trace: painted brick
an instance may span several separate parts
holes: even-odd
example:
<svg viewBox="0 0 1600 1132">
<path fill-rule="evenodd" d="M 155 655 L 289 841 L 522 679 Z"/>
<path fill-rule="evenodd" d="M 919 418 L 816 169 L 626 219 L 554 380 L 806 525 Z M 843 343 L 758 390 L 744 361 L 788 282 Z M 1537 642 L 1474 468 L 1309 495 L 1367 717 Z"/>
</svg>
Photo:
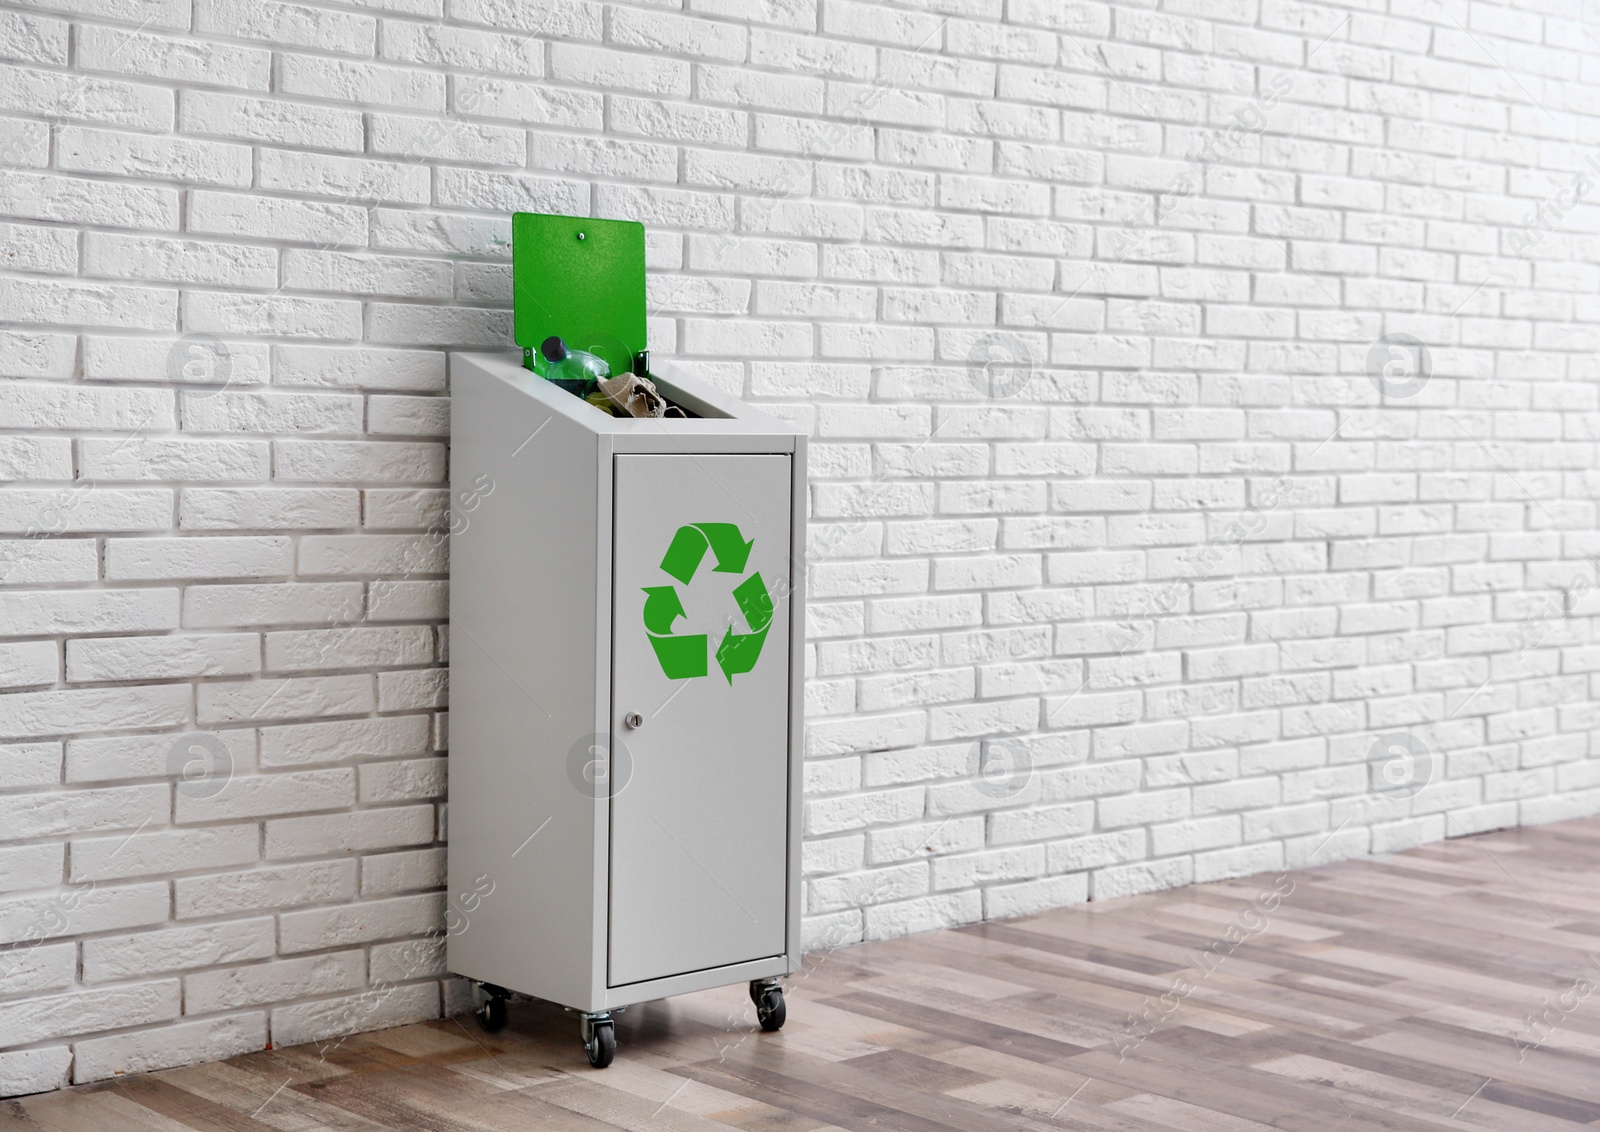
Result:
<svg viewBox="0 0 1600 1132">
<path fill-rule="evenodd" d="M 334 201 L 305 201 L 241 193 L 224 193 L 198 190 L 189 194 L 188 232 L 249 238 L 262 231 L 278 232 L 283 239 L 322 246 L 363 245 L 368 240 L 368 217 L 366 211 L 342 198 Z"/>
<path fill-rule="evenodd" d="M 225 585 L 194 585 L 186 589 L 182 626 L 191 629 L 226 628 L 236 624 L 275 625 L 359 619 L 362 607 L 361 587 L 354 583 L 308 583 L 287 585 L 265 583 Z"/>
<path fill-rule="evenodd" d="M 95 232 L 85 234 L 83 264 L 85 274 L 120 278 L 258 288 L 275 286 L 278 275 L 278 254 L 272 249 L 217 242 L 190 241 Z M 241 183 L 248 184 L 250 164 L 246 149 Z M 161 372 L 168 372 L 169 367 L 163 364 Z"/>
<path fill-rule="evenodd" d="M 206 1013 L 287 999 L 347 991 L 360 986 L 365 976 L 365 957 L 360 951 L 344 951 L 306 958 L 283 958 L 271 963 L 229 968 L 186 975 L 184 980 L 186 1007 L 196 1013 Z"/>
<path fill-rule="evenodd" d="M 66 21 L 18 13 L 8 13 L 0 19 L 0 50 L 6 58 L 18 61 L 66 66 L 68 59 L 67 43 L 69 26 Z"/>
<path fill-rule="evenodd" d="M 258 775 L 233 774 L 220 792 L 206 796 L 186 794 L 181 788 L 176 794 L 175 819 L 178 823 L 211 822 L 228 819 L 265 817 L 273 815 L 348 808 L 354 801 L 355 775 L 347 769 L 330 770 Z"/>
<path fill-rule="evenodd" d="M 166 920 L 169 912 L 168 884 L 163 882 L 111 887 L 83 886 L 42 895 L 12 896 L 0 901 L 0 943 L 29 943 L 66 934 L 93 933 L 161 923 Z"/>
<path fill-rule="evenodd" d="M 59 665 L 54 642 L 16 642 L 12 643 L 0 643 L 0 688 L 28 688 L 55 683 Z"/>
<path fill-rule="evenodd" d="M 286 953 L 322 949 L 389 938 L 424 934 L 444 917 L 444 893 L 426 893 L 379 900 L 366 900 L 349 906 L 330 909 L 309 909 L 280 915 L 280 950 Z"/>
<path fill-rule="evenodd" d="M 184 36 L 162 35 L 89 24 L 77 26 L 77 63 L 83 70 L 119 73 L 207 85 L 267 90 L 270 83 L 271 53 L 265 49 L 194 40 Z M 186 29 L 189 15 L 185 12 L 177 28 Z"/>
<path fill-rule="evenodd" d="M 414 890 L 439 888 L 445 883 L 445 852 L 443 848 L 424 849 L 378 854 L 362 858 L 362 896 L 384 896 Z"/>
<path fill-rule="evenodd" d="M 289 94 L 354 103 L 401 107 L 406 109 L 443 111 L 445 103 L 445 77 L 431 72 L 316 56 L 285 54 L 279 60 L 279 91 Z"/>
<path fill-rule="evenodd" d="M 120 184 L 48 175 L 10 173 L 0 188 L 0 210 L 15 217 L 72 223 L 138 228 L 160 231 L 175 231 L 178 227 L 178 193 L 171 188 Z M 35 144 L 41 139 L 30 135 L 29 144 Z"/>
<path fill-rule="evenodd" d="M 177 917 L 183 919 L 269 911 L 304 903 L 320 903 L 351 900 L 356 896 L 356 870 L 354 861 L 333 861 L 259 868 L 247 871 L 177 879 L 174 883 L 174 905 Z"/>
<path fill-rule="evenodd" d="M 347 1033 L 386 1028 L 438 1017 L 441 1011 L 440 989 L 436 981 L 368 991 L 362 994 L 274 1008 L 271 1013 L 271 1031 L 274 1044 L 298 1044 Z"/>
<path fill-rule="evenodd" d="M 207 868 L 233 867 L 253 862 L 259 855 L 254 827 L 238 825 L 211 829 L 159 831 L 103 838 L 79 838 L 72 841 L 71 881 L 77 883 L 179 872 L 194 868 L 198 862 Z"/>
<path fill-rule="evenodd" d="M 178 1016 L 180 1005 L 178 980 L 161 980 L 22 1000 L 0 1004 L 0 1040 L 8 1046 L 29 1044 L 66 1036 L 73 1036 L 170 1020 Z"/>
<path fill-rule="evenodd" d="M 274 536 L 239 537 L 209 536 L 197 538 L 120 538 L 107 541 L 105 557 L 107 578 L 144 580 L 228 578 L 249 578 L 267 576 L 287 576 L 293 569 L 293 547 L 289 538 Z"/>
<path fill-rule="evenodd" d="M 97 938 L 84 943 L 84 978 L 91 983 L 142 977 L 194 967 L 206 967 L 269 958 L 274 952 L 273 922 L 269 916 L 255 919 L 191 927 L 166 928 L 123 936 Z"/>
<path fill-rule="evenodd" d="M 52 1090 L 65 1086 L 73 1059 L 73 1048 L 67 1045 L 51 1045 L 0 1053 L 0 1094 L 7 1096 L 19 1096 Z"/>
<path fill-rule="evenodd" d="M 154 338 L 91 334 L 83 337 L 83 377 L 95 380 L 145 381 L 153 371 L 178 384 L 212 384 L 244 387 L 268 381 L 268 349 L 260 344 L 214 341 L 187 336 Z M 233 245 L 117 237 L 92 233 L 85 235 L 86 261 L 97 259 L 106 248 L 117 269 L 137 277 L 146 272 L 181 277 L 190 273 L 208 276 L 208 282 L 229 271 L 261 272 L 269 262 L 275 279 L 277 258 L 275 252 L 267 262 L 252 253 L 262 250 L 239 248 L 235 257 Z M 144 436 L 126 440 L 129 447 L 158 439 Z"/>
<path fill-rule="evenodd" d="M 374 18 L 303 5 L 267 0 L 258 4 L 241 0 L 199 0 L 195 7 L 195 31 L 228 38 L 254 40 L 276 45 L 300 46 L 364 56 L 373 55 L 377 24 Z"/>
<path fill-rule="evenodd" d="M 63 734 L 80 730 L 108 730 L 173 726 L 183 722 L 190 709 L 190 698 L 185 687 L 157 685 L 149 687 L 53 690 L 18 692 L 0 695 L 0 738 L 25 738 Z"/>
<path fill-rule="evenodd" d="M 172 91 L 155 86 L 56 71 L 41 70 L 23 66 L 9 66 L 0 76 L 0 111 L 47 114 L 55 118 L 77 119 L 151 131 L 169 130 L 173 121 L 174 96 Z"/>
<path fill-rule="evenodd" d="M 445 796 L 446 760 L 437 758 L 415 760 L 392 760 L 360 767 L 359 797 L 362 804 L 381 804 L 436 799 L 443 800 Z"/>
<path fill-rule="evenodd" d="M 427 751 L 428 732 L 426 715 L 409 715 L 355 720 L 270 726 L 261 728 L 261 762 L 264 767 L 280 767 L 349 762 L 395 754 L 418 754 Z"/>
<path fill-rule="evenodd" d="M 273 350 L 276 383 L 284 385 L 353 386 L 381 389 L 443 390 L 445 382 L 444 354 L 434 351 L 380 350 L 314 346 L 278 345 Z"/>
<path fill-rule="evenodd" d="M 434 829 L 434 810 L 431 804 L 366 810 L 337 815 L 277 819 L 266 823 L 267 858 L 294 857 L 308 853 L 348 852 L 412 846 L 432 842 Z"/>
<path fill-rule="evenodd" d="M 267 1048 L 266 1014 L 247 1013 L 187 1022 L 132 1034 L 112 1035 L 76 1043 L 72 1078 L 78 1085 L 124 1074 L 146 1072 L 208 1060 L 235 1056 Z"/>
<path fill-rule="evenodd" d="M 263 679 L 242 684 L 234 683 L 201 685 L 197 698 L 197 720 L 202 726 L 244 721 L 264 722 L 301 717 L 368 713 L 375 708 L 372 677 L 365 674 L 279 679 Z"/>
<path fill-rule="evenodd" d="M 6 980 L 8 988 L 13 995 L 35 994 L 67 988 L 77 980 L 76 944 L 68 942 L 28 946 L 8 951 L 6 966 Z M 33 943 L 32 936 L 25 938 L 28 943 Z"/>
<path fill-rule="evenodd" d="M 362 149 L 364 132 L 360 114 L 354 111 L 312 104 L 210 91 L 186 90 L 180 103 L 179 124 L 185 132 L 253 142 L 358 152 Z"/>
<path fill-rule="evenodd" d="M 457 26 L 391 20 L 383 22 L 380 49 L 381 57 L 398 61 L 467 71 L 498 71 L 526 77 L 540 77 L 543 72 L 543 44 L 531 37 L 503 35 Z"/>
<path fill-rule="evenodd" d="M 76 270 L 78 258 L 69 232 L 35 225 L 0 224 L 7 246 L 5 266 L 15 270 L 36 271 L 62 275 L 72 274 Z"/>
<path fill-rule="evenodd" d="M 359 518 L 360 496 L 356 489 L 318 488 L 251 488 L 185 489 L 180 501 L 180 527 L 186 530 L 272 529 L 276 530 L 344 528 L 355 525 Z"/>
<path fill-rule="evenodd" d="M 71 682 L 90 682 L 120 680 L 150 680 L 208 676 L 248 675 L 260 671 L 259 638 L 254 634 L 217 634 L 201 636 L 87 638 L 67 642 L 67 679 Z"/>
<path fill-rule="evenodd" d="M 249 187 L 252 174 L 251 152 L 247 146 L 195 140 L 120 133 L 111 130 L 65 127 L 57 134 L 57 167 L 70 171 L 138 177 L 155 168 L 184 182 Z"/>
<path fill-rule="evenodd" d="M 115 781 L 166 776 L 173 746 L 192 734 L 187 732 L 182 734 L 131 735 L 69 739 L 66 745 L 66 780 L 70 783 Z M 255 764 L 255 742 L 253 732 L 247 729 L 211 731 L 227 750 L 227 759 L 234 767 L 249 768 Z"/>
</svg>

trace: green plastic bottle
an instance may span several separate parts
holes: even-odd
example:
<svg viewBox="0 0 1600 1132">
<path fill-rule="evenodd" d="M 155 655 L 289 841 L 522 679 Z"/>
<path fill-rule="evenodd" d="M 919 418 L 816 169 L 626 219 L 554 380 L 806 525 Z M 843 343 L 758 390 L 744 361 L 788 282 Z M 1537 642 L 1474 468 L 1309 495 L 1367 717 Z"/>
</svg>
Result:
<svg viewBox="0 0 1600 1132">
<path fill-rule="evenodd" d="M 583 350 L 571 350 L 559 336 L 550 336 L 541 344 L 540 354 L 543 365 L 541 375 L 558 386 L 581 397 L 585 397 L 594 391 L 599 381 L 610 377 L 609 365 L 601 358 Z"/>
</svg>

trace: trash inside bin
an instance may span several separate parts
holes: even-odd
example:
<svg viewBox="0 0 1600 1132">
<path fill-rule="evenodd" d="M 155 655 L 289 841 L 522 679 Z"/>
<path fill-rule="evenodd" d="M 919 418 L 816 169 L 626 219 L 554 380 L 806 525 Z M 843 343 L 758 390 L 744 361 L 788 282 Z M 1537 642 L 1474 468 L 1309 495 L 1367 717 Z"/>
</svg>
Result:
<svg viewBox="0 0 1600 1132">
<path fill-rule="evenodd" d="M 561 337 L 553 335 L 546 338 L 541 345 L 539 357 L 544 364 L 535 370 L 560 388 L 584 398 L 594 392 L 599 382 L 610 377 L 610 367 L 601 357 L 583 350 L 570 349 Z"/>
</svg>

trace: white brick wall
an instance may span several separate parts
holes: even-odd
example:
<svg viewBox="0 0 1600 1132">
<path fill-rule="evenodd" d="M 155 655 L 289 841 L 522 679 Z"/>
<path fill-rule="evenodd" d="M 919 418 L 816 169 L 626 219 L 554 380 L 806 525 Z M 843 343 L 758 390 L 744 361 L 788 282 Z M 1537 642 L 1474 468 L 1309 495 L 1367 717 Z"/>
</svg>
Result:
<svg viewBox="0 0 1600 1132">
<path fill-rule="evenodd" d="M 806 846 L 808 939 L 819 947 L 1600 811 L 1597 471 L 1600 11 L 1591 0 L 1212 1 L 490 0 L 9 0 L 0 3 L 0 816 L 0 945 L 0 1044 L 0 1096 L 434 1016 L 459 1000 L 430 939 L 442 916 L 447 349 L 509 345 L 509 211 L 527 209 L 631 217 L 648 225 L 654 357 L 782 412 L 814 435 Z"/>
</svg>

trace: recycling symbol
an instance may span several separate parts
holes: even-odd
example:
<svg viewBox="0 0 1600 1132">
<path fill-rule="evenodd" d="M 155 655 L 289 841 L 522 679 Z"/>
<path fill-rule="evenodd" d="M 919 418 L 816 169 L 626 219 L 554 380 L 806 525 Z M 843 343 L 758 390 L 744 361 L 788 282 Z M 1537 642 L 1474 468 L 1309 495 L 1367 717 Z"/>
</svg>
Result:
<svg viewBox="0 0 1600 1132">
<path fill-rule="evenodd" d="M 672 681 L 708 675 L 708 634 L 675 634 L 672 625 L 686 613 L 677 589 L 671 584 L 643 588 L 646 598 L 643 609 L 644 626 L 664 674 Z M 660 564 L 664 572 L 684 585 L 690 584 L 709 549 L 715 563 L 712 573 L 743 573 L 754 541 L 746 541 L 736 524 L 706 523 L 679 526 Z M 774 603 L 758 571 L 751 572 L 731 592 L 750 632 L 738 634 L 731 623 L 715 652 L 716 663 L 731 686 L 734 675 L 751 672 L 758 660 L 773 617 Z"/>
</svg>

